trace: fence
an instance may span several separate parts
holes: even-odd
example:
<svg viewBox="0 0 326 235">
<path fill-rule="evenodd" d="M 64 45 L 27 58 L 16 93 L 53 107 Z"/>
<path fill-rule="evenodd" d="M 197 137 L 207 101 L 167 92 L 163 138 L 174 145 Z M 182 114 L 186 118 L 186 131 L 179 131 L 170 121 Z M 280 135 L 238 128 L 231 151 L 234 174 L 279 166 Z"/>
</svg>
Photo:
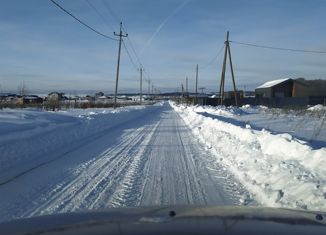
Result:
<svg viewBox="0 0 326 235">
<path fill-rule="evenodd" d="M 308 97 L 295 97 L 273 98 L 255 98 L 257 97 L 243 98 L 239 99 L 239 106 L 247 104 L 254 105 L 264 105 L 264 106 L 280 108 L 285 107 L 301 107 L 309 105 L 314 105 L 321 104 L 326 105 L 326 97 L 324 96 L 312 96 Z M 198 100 L 198 104 L 203 105 L 208 105 L 215 106 L 219 105 L 219 99 L 217 98 L 212 98 L 204 97 L 206 98 L 201 98 Z M 224 99 L 224 105 L 228 106 L 235 105 L 235 100 L 233 99 Z"/>
</svg>

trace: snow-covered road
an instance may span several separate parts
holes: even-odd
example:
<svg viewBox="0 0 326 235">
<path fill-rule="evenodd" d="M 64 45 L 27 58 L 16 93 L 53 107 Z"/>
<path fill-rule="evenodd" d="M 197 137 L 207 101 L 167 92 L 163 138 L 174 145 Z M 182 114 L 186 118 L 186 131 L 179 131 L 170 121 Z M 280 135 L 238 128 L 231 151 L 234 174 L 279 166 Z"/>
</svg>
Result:
<svg viewBox="0 0 326 235">
<path fill-rule="evenodd" d="M 234 179 L 227 169 L 217 163 L 217 157 L 213 155 L 210 146 L 206 146 L 196 139 L 190 129 L 168 103 L 145 108 L 147 111 L 135 110 L 143 115 L 134 115 L 125 122 L 119 122 L 106 128 L 104 121 L 102 128 L 97 129 L 87 136 L 78 139 L 78 144 L 72 141 L 65 145 L 61 144 L 57 153 L 53 152 L 54 147 L 50 148 L 48 153 L 44 153 L 42 146 L 38 146 L 44 157 L 51 156 L 50 160 L 37 163 L 29 168 L 6 179 L 0 186 L 0 221 L 23 217 L 88 209 L 100 209 L 111 207 L 151 205 L 186 204 L 238 204 L 245 202 L 248 194 L 244 188 Z M 71 131 L 67 125 L 66 132 Z M 75 123 L 71 128 L 77 128 Z"/>
</svg>

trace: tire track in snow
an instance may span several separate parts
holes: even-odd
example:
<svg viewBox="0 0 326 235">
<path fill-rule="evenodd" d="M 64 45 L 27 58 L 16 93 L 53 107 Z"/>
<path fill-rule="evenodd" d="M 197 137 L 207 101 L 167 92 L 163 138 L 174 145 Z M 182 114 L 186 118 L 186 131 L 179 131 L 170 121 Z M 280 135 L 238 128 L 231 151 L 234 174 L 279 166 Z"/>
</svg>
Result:
<svg viewBox="0 0 326 235">
<path fill-rule="evenodd" d="M 236 204 L 240 190 L 237 184 L 230 183 L 233 179 L 227 175 L 219 164 L 213 161 L 216 157 L 194 138 L 192 131 L 169 105 L 166 104 L 155 112 L 150 113 L 148 118 L 141 125 L 131 122 L 128 128 L 123 128 L 124 132 L 117 131 L 114 138 L 119 134 L 119 138 L 112 143 L 104 138 L 111 138 L 110 133 L 89 143 L 90 147 L 98 146 L 96 141 L 101 140 L 101 147 L 108 146 L 105 151 L 94 153 L 94 149 L 86 153 L 82 152 L 88 149 L 88 145 L 81 146 L 81 149 L 72 152 L 70 156 L 81 160 L 69 162 L 69 157 L 54 162 L 18 180 L 20 184 L 25 183 L 24 179 L 35 179 L 45 173 L 46 179 L 31 183 L 31 189 L 26 188 L 21 192 L 27 192 L 27 195 L 20 194 L 0 205 L 0 216 L 10 213 L 10 217 L 27 217 L 52 213 L 67 212 L 85 209 L 97 209 L 116 206 L 139 206 L 181 204 Z M 69 167 L 58 168 L 58 173 L 54 173 L 47 176 L 46 171 L 68 163 Z M 12 184 L 3 186 L 0 191 L 14 186 L 16 182 L 12 182 Z M 90 155 L 86 157 L 76 155 Z"/>
<path fill-rule="evenodd" d="M 102 193 L 99 197 L 98 200 L 105 203 L 104 204 L 105 207 L 110 206 L 118 207 L 125 206 L 134 206 L 138 204 L 139 199 L 143 193 L 141 185 L 142 181 L 143 170 L 145 165 L 148 160 L 148 155 L 144 154 L 146 149 L 147 148 L 152 137 L 160 123 L 160 121 L 153 125 L 149 126 L 148 129 L 149 133 L 143 136 L 142 137 L 141 144 L 135 144 L 134 147 L 137 148 L 137 151 L 133 157 L 133 163 L 129 166 L 128 170 L 121 180 L 118 186 L 113 194 Z"/>
<path fill-rule="evenodd" d="M 191 131 L 181 118 L 174 110 L 163 113 L 161 123 L 154 134 L 146 153 L 149 157 L 144 170 L 143 192 L 138 205 L 144 206 L 153 205 L 186 204 L 240 204 L 241 193 L 244 192 L 239 184 L 226 181 L 235 179 L 224 173 L 222 166 L 212 163 L 216 158 L 199 143 L 195 139 Z M 210 170 L 209 166 L 215 170 Z M 227 186 L 231 189 L 227 191 Z"/>
<path fill-rule="evenodd" d="M 92 209 L 100 208 L 103 204 L 101 200 L 104 194 L 110 195 L 114 193 L 131 166 L 134 162 L 134 156 L 140 151 L 139 146 L 142 146 L 145 137 L 150 129 L 152 129 L 151 125 L 133 130 L 133 134 L 127 134 L 121 138 L 121 142 L 112 148 L 110 148 L 90 163 L 86 168 L 81 170 L 79 174 L 69 178 L 54 192 L 45 192 L 42 197 L 47 198 L 46 202 L 40 207 L 24 214 L 24 216 L 31 216 L 51 213 L 72 211 L 83 208 Z"/>
</svg>

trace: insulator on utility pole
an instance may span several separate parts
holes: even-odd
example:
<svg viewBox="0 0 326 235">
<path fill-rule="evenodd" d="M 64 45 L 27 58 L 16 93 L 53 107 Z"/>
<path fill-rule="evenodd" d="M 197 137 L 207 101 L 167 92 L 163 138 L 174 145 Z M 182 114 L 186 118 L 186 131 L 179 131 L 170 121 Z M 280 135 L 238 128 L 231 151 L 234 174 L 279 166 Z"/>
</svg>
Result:
<svg viewBox="0 0 326 235">
<path fill-rule="evenodd" d="M 117 65 L 116 78 L 115 90 L 114 101 L 114 110 L 117 106 L 117 95 L 118 87 L 119 73 L 120 61 L 121 51 L 121 47 L 122 39 L 123 37 L 127 37 L 129 35 L 127 34 L 124 35 L 122 32 L 122 22 L 120 22 L 120 30 L 119 34 L 118 34 L 114 32 L 114 35 L 119 37 L 119 42 L 118 59 Z"/>
</svg>

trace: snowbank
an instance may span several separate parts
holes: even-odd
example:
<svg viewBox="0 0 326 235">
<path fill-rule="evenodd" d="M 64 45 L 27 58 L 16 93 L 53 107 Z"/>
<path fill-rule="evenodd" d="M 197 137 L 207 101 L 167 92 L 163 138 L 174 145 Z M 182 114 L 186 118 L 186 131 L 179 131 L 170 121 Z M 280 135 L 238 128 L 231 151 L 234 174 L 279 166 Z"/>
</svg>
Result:
<svg viewBox="0 0 326 235">
<path fill-rule="evenodd" d="M 318 106 L 311 107 L 311 110 L 303 109 L 296 110 L 275 108 L 270 108 L 263 106 L 257 106 L 245 105 L 239 108 L 219 106 L 218 107 L 206 106 L 192 106 L 194 111 L 202 115 L 207 116 L 224 121 L 228 119 L 227 121 L 243 127 L 247 124 L 251 125 L 252 129 L 259 130 L 266 129 L 273 133 L 289 133 L 295 137 L 309 142 L 312 147 L 317 148 L 326 147 L 326 109 L 323 110 L 324 106 L 316 105 Z"/>
<path fill-rule="evenodd" d="M 244 126 L 234 125 L 226 120 L 224 121 L 200 114 L 202 110 L 198 110 L 198 107 L 188 107 L 178 106 L 171 104 L 180 115 L 196 136 L 210 148 L 216 155 L 216 160 L 227 167 L 252 194 L 252 196 L 262 204 L 267 206 L 295 208 L 326 211 L 326 148 L 314 150 L 305 142 L 297 139 L 288 134 L 273 134 L 265 129 L 261 130 L 253 130 L 249 124 Z M 228 117 L 234 115 L 233 111 L 226 110 L 225 108 L 216 108 L 215 112 Z"/>
<path fill-rule="evenodd" d="M 320 104 L 316 105 L 308 108 L 307 110 L 310 111 L 326 111 L 326 106 L 324 106 Z"/>
</svg>

